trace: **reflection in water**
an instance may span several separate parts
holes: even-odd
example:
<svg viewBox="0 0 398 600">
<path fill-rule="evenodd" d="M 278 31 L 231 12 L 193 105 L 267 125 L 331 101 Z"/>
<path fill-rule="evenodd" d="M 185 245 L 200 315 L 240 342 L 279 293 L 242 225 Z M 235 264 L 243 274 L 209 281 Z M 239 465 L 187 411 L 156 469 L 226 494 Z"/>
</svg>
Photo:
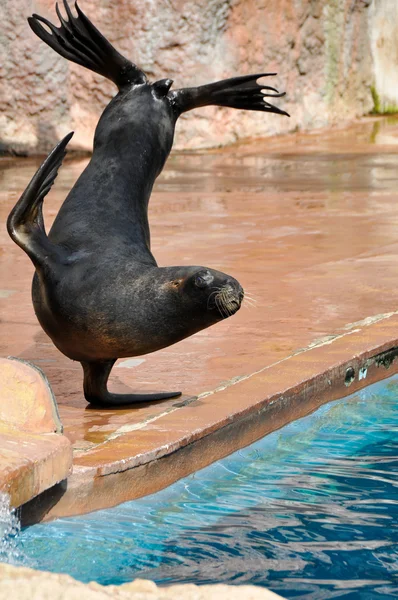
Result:
<svg viewBox="0 0 398 600">
<path fill-rule="evenodd" d="M 398 574 L 397 481 L 397 448 L 396 443 L 398 382 L 397 377 L 373 386 L 347 399 L 324 406 L 314 414 L 291 424 L 247 448 L 236 453 L 154 495 L 104 511 L 33 527 L 22 532 L 20 543 L 23 551 L 39 568 L 66 572 L 84 581 L 95 580 L 105 584 L 126 582 L 136 577 L 152 578 L 159 583 L 185 582 L 208 583 L 217 581 L 235 584 L 249 583 L 266 586 L 286 597 L 315 600 L 334 598 L 354 600 L 392 598 L 398 595 L 395 578 Z"/>
</svg>

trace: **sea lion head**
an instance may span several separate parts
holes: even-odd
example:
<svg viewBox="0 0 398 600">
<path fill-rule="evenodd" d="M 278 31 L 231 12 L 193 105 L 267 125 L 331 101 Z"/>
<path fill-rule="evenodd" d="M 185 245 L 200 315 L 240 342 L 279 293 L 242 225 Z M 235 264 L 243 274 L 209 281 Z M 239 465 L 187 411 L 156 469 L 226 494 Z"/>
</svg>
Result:
<svg viewBox="0 0 398 600">
<path fill-rule="evenodd" d="M 117 340 L 119 356 L 134 356 L 149 353 L 171 345 L 235 314 L 240 308 L 244 295 L 243 289 L 236 279 L 224 273 L 205 267 L 162 267 L 153 266 L 142 268 L 140 275 L 135 271 L 133 279 L 127 274 L 122 283 L 119 276 L 112 286 L 107 286 L 106 290 L 111 290 L 107 299 L 107 313 L 112 314 L 112 320 L 105 326 L 107 337 L 112 340 Z M 123 291 L 117 305 L 114 290 L 118 285 Z"/>
<path fill-rule="evenodd" d="M 194 320 L 204 321 L 210 325 L 234 315 L 239 309 L 244 297 L 244 290 L 237 280 L 226 274 L 207 267 L 176 267 L 171 269 L 167 275 L 171 276 L 167 284 L 170 294 L 174 295 L 175 303 Z"/>
</svg>

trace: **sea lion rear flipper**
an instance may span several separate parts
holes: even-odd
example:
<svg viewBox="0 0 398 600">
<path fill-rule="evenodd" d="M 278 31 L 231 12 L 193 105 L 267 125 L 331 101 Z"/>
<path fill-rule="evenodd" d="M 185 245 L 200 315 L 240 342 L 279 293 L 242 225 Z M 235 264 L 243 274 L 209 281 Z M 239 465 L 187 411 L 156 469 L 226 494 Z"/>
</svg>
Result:
<svg viewBox="0 0 398 600">
<path fill-rule="evenodd" d="M 277 75 L 274 73 L 262 73 L 238 77 L 224 80 L 194 88 L 185 88 L 169 92 L 169 97 L 177 108 L 180 113 L 188 111 L 198 107 L 210 105 L 215 105 L 235 108 L 240 109 L 275 113 L 283 115 L 290 116 L 288 113 L 270 104 L 265 98 L 270 97 L 279 98 L 286 94 L 280 93 L 275 88 L 257 83 L 258 79 L 268 76 Z"/>
<path fill-rule="evenodd" d="M 91 404 L 103 408 L 108 408 L 124 406 L 139 403 L 162 400 L 181 396 L 181 392 L 163 392 L 147 394 L 117 394 L 109 392 L 107 388 L 107 382 L 112 368 L 117 359 L 92 362 L 81 362 L 84 373 L 84 393 L 86 400 Z"/>
<path fill-rule="evenodd" d="M 145 83 L 147 79 L 145 73 L 118 52 L 85 15 L 76 2 L 75 5 L 78 16 L 74 17 L 66 0 L 62 0 L 68 17 L 66 21 L 62 15 L 56 3 L 56 10 L 61 26 L 57 27 L 40 15 L 34 14 L 28 18 L 29 25 L 36 35 L 63 57 L 102 75 L 115 83 L 120 88 L 126 85 Z M 50 29 L 51 33 L 41 24 L 42 22 Z"/>
<path fill-rule="evenodd" d="M 20 246 L 28 255 L 36 267 L 61 254 L 61 249 L 50 242 L 45 231 L 42 209 L 43 201 L 53 184 L 66 152 L 66 147 L 74 133 L 71 132 L 59 142 L 46 158 L 35 174 L 7 219 L 7 229 L 10 236 L 16 244 Z"/>
</svg>

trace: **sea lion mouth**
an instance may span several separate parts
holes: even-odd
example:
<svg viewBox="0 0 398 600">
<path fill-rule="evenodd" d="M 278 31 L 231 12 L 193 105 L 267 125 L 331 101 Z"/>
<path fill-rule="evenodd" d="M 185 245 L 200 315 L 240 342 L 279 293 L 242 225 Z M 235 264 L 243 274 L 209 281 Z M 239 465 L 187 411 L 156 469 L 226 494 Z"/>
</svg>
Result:
<svg viewBox="0 0 398 600">
<path fill-rule="evenodd" d="M 225 319 L 235 314 L 240 308 L 244 296 L 244 292 L 242 288 L 238 289 L 234 289 L 229 283 L 215 292 L 213 296 L 213 306 L 210 308 L 216 308 L 223 319 Z"/>
</svg>

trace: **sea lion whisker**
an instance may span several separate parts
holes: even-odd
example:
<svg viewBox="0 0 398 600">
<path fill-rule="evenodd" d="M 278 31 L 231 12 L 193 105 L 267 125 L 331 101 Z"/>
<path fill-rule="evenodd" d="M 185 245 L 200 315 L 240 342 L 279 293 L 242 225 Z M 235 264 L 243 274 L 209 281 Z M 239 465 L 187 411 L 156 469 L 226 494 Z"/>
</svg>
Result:
<svg viewBox="0 0 398 600">
<path fill-rule="evenodd" d="M 255 306 L 248 303 L 244 303 L 246 304 L 242 304 L 243 307 L 249 309 L 249 310 L 257 308 L 256 306 L 255 308 Z"/>
<path fill-rule="evenodd" d="M 222 298 L 223 298 L 225 302 L 228 302 L 230 300 L 231 296 L 231 292 L 229 289 L 223 288 L 221 292 Z"/>
<path fill-rule="evenodd" d="M 225 300 L 227 296 L 226 295 L 225 290 L 222 286 L 215 291 L 215 292 L 218 298 Z"/>
<path fill-rule="evenodd" d="M 236 299 L 233 299 L 229 298 L 226 302 L 226 306 L 230 308 L 234 308 L 233 307 L 236 301 L 234 300 Z"/>
<path fill-rule="evenodd" d="M 246 297 L 244 299 L 244 304 L 257 308 L 257 303 L 252 301 L 252 300 Z"/>
<path fill-rule="evenodd" d="M 212 290 L 209 296 L 209 299 L 215 295 L 219 294 L 222 288 L 220 286 L 214 287 L 213 285 L 213 287 L 209 289 Z"/>
<path fill-rule="evenodd" d="M 225 313 L 223 306 L 219 298 L 220 297 L 216 297 L 216 301 L 215 299 L 216 305 L 223 319 L 228 317 L 228 314 Z"/>
<path fill-rule="evenodd" d="M 221 302 L 220 302 L 222 306 L 225 317 L 226 318 L 228 318 L 229 314 L 229 313 L 224 301 L 222 299 Z"/>
<path fill-rule="evenodd" d="M 227 313 L 228 316 L 231 316 L 232 314 L 232 308 L 230 304 L 231 303 L 224 302 L 224 308 Z"/>
<path fill-rule="evenodd" d="M 224 318 L 222 311 L 220 307 L 219 300 L 217 296 L 215 299 L 215 302 L 217 309 L 223 318 Z"/>
<path fill-rule="evenodd" d="M 215 291 L 211 293 L 208 298 L 207 303 L 207 307 L 209 310 L 210 306 L 210 302 L 214 296 L 215 297 L 217 295 L 218 291 Z"/>
<path fill-rule="evenodd" d="M 250 294 L 246 292 L 245 291 L 244 298 L 247 299 L 248 299 L 254 302 L 257 302 L 257 299 Z"/>
<path fill-rule="evenodd" d="M 228 316 L 232 316 L 233 312 L 233 307 L 229 306 L 231 305 L 227 305 L 225 306 Z"/>
<path fill-rule="evenodd" d="M 249 309 L 255 309 L 258 308 L 253 305 L 249 304 L 248 304 L 245 304 L 241 305 Z"/>
<path fill-rule="evenodd" d="M 224 300 L 223 305 L 223 307 L 228 316 L 230 316 L 230 311 L 227 303 Z"/>
<path fill-rule="evenodd" d="M 220 297 L 220 298 L 224 305 L 225 304 L 228 302 L 228 296 L 223 292 L 221 292 Z"/>
<path fill-rule="evenodd" d="M 258 308 L 258 306 L 257 302 L 253 301 L 249 298 L 244 298 L 244 303 L 245 303 L 252 306 L 256 308 Z"/>
</svg>

